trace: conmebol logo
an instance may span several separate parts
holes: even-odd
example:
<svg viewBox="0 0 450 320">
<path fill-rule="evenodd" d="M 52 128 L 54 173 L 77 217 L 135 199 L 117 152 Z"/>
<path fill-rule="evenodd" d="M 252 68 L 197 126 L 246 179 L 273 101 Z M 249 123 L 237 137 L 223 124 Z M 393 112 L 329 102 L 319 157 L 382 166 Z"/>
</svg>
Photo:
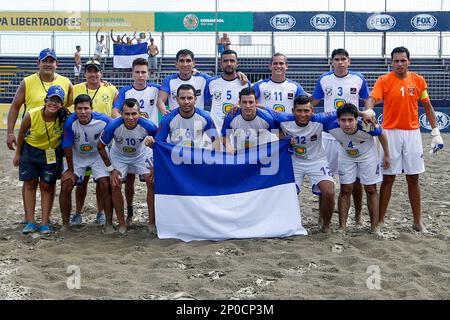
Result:
<svg viewBox="0 0 450 320">
<path fill-rule="evenodd" d="M 310 19 L 310 24 L 315 28 L 321 30 L 326 30 L 330 29 L 334 27 L 336 23 L 336 19 L 331 15 L 327 14 L 317 14 Z"/>
<path fill-rule="evenodd" d="M 411 25 L 415 28 L 419 30 L 427 30 L 431 29 L 435 27 L 437 23 L 437 18 L 432 15 L 428 14 L 418 14 L 411 19 Z"/>
<path fill-rule="evenodd" d="M 396 20 L 393 16 L 386 14 L 374 14 L 369 17 L 367 21 L 367 25 L 368 29 L 372 30 L 374 29 L 383 31 L 392 29 L 396 24 Z"/>
<path fill-rule="evenodd" d="M 292 16 L 287 14 L 280 14 L 273 16 L 270 20 L 270 25 L 274 28 L 278 30 L 288 30 L 294 27 L 296 23 L 296 19 Z"/>
</svg>

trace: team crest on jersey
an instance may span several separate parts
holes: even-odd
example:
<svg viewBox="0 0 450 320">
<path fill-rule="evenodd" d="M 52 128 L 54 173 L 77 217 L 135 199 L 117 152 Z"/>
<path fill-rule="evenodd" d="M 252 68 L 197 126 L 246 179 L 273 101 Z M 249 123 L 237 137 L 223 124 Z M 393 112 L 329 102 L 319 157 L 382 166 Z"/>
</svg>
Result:
<svg viewBox="0 0 450 320">
<path fill-rule="evenodd" d="M 110 99 L 108 94 L 104 93 L 105 94 L 102 94 L 101 98 L 103 103 L 109 103 L 109 99 Z"/>
<path fill-rule="evenodd" d="M 294 97 L 294 92 L 288 92 L 287 97 L 288 99 L 292 100 Z"/>
<path fill-rule="evenodd" d="M 213 94 L 214 100 L 216 101 L 220 101 L 222 97 L 222 92 L 220 91 L 215 91 Z"/>
<path fill-rule="evenodd" d="M 54 133 L 58 135 L 62 135 L 63 133 L 63 127 L 59 126 L 55 124 L 54 129 L 53 128 Z"/>
<path fill-rule="evenodd" d="M 415 87 L 413 85 L 409 85 L 411 86 L 408 86 L 408 94 L 411 96 L 413 96 L 415 92 Z"/>
<path fill-rule="evenodd" d="M 274 110 L 278 112 L 285 112 L 285 107 L 283 105 L 279 104 L 275 104 L 273 107 Z"/>
<path fill-rule="evenodd" d="M 80 133 L 79 132 L 75 132 L 74 135 L 74 137 L 75 141 L 79 142 L 81 137 Z"/>
<path fill-rule="evenodd" d="M 271 92 L 267 90 L 263 92 L 264 99 L 266 100 L 270 100 L 271 96 Z"/>
<path fill-rule="evenodd" d="M 326 87 L 324 91 L 325 91 L 326 96 L 331 96 L 332 94 L 332 87 Z"/>
<path fill-rule="evenodd" d="M 347 149 L 346 151 L 349 156 L 351 157 L 355 157 L 359 156 L 359 150 L 357 149 Z"/>
<path fill-rule="evenodd" d="M 151 104 L 149 105 L 154 105 L 155 100 L 153 99 L 151 99 L 149 103 Z"/>
<path fill-rule="evenodd" d="M 148 114 L 145 112 L 140 112 L 140 117 L 147 118 L 148 120 Z"/>
<path fill-rule="evenodd" d="M 335 109 L 337 109 L 341 107 L 346 103 L 345 99 L 341 99 L 339 98 L 334 100 L 334 105 Z"/>
<path fill-rule="evenodd" d="M 295 144 L 294 149 L 296 155 L 304 157 L 307 153 L 307 151 L 306 147 L 300 146 L 301 145 L 296 145 Z"/>
<path fill-rule="evenodd" d="M 310 139 L 310 141 L 316 141 L 318 137 L 317 137 L 316 133 L 315 135 L 312 135 Z"/>
<path fill-rule="evenodd" d="M 357 94 L 357 88 L 352 88 L 354 87 L 350 88 L 350 94 Z"/>
<path fill-rule="evenodd" d="M 123 137 L 119 136 L 114 137 L 116 138 L 116 142 L 119 144 L 122 144 L 123 142 Z"/>
<path fill-rule="evenodd" d="M 89 144 L 84 144 L 80 146 L 80 151 L 83 152 L 91 152 L 89 151 L 93 150 L 93 146 Z"/>
<path fill-rule="evenodd" d="M 201 89 L 199 89 L 195 91 L 195 96 L 201 96 Z"/>
<path fill-rule="evenodd" d="M 222 110 L 224 115 L 226 115 L 230 112 L 233 107 L 233 104 L 226 102 L 228 103 L 223 103 Z"/>
<path fill-rule="evenodd" d="M 136 152 L 136 148 L 129 146 L 124 146 L 123 148 L 123 152 L 126 153 L 132 153 Z"/>
<path fill-rule="evenodd" d="M 176 90 L 172 90 L 171 93 L 172 98 L 175 99 L 176 99 L 177 95 L 177 94 Z"/>
</svg>

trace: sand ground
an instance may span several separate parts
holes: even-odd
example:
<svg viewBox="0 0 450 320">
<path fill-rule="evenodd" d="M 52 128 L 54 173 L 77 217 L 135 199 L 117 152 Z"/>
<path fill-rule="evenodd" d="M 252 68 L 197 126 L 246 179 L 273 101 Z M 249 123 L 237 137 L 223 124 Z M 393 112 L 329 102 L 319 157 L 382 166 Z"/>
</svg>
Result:
<svg viewBox="0 0 450 320">
<path fill-rule="evenodd" d="M 136 192 L 135 225 L 124 238 L 118 234 L 106 235 L 93 223 L 95 216 L 94 184 L 89 185 L 91 192 L 85 212 L 85 224 L 71 232 L 44 237 L 22 235 L 20 222 L 23 214 L 20 183 L 17 169 L 12 166 L 13 152 L 8 151 L 5 145 L 5 130 L 0 135 L 1 146 L 0 167 L 0 299 L 450 299 L 450 183 L 450 146 L 436 158 L 432 159 L 426 154 L 426 172 L 421 176 L 423 217 L 430 234 L 419 234 L 411 229 L 412 219 L 404 177 L 400 176 L 396 180 L 382 239 L 369 233 L 367 209 L 363 209 L 366 227 L 355 228 L 351 211 L 348 232 L 326 235 L 319 232 L 317 226 L 317 198 L 311 195 L 306 183 L 300 199 L 304 224 L 310 236 L 279 239 L 258 239 L 215 242 L 206 241 L 186 243 L 176 240 L 161 240 L 148 234 L 145 227 L 146 211 L 143 184 L 139 184 Z M 74 276 L 68 269 L 80 271 L 80 289 L 69 289 L 67 283 L 76 284 Z M 56 200 L 52 216 L 57 223 L 61 221 Z M 444 135 L 446 146 L 450 145 L 450 135 Z M 423 135 L 424 145 L 430 142 L 429 135 Z M 337 229 L 337 214 L 333 215 L 333 226 Z"/>
</svg>

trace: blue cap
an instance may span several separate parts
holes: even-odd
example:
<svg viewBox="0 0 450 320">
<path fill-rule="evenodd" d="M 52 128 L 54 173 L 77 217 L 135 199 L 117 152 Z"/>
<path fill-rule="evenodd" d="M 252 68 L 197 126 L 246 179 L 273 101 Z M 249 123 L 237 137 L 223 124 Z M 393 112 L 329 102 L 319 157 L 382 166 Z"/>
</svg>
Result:
<svg viewBox="0 0 450 320">
<path fill-rule="evenodd" d="M 52 57 L 53 58 L 57 61 L 58 60 L 56 54 L 54 50 L 49 48 L 46 48 L 41 51 L 39 55 L 39 61 L 41 61 L 48 57 Z"/>
<path fill-rule="evenodd" d="M 60 98 L 63 102 L 64 100 L 65 93 L 63 89 L 63 88 L 57 85 L 56 85 L 49 87 L 46 97 L 46 99 L 56 96 Z"/>
</svg>

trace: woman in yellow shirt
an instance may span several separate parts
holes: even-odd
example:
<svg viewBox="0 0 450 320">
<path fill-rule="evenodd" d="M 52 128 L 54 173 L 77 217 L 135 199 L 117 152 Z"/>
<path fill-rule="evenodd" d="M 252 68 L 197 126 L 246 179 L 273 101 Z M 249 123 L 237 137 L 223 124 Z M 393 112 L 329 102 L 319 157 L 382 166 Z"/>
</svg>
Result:
<svg viewBox="0 0 450 320">
<path fill-rule="evenodd" d="M 35 220 L 36 192 L 39 184 L 41 192 L 41 202 L 42 218 L 39 231 L 44 234 L 52 233 L 52 231 L 48 224 L 55 191 L 55 186 L 56 180 L 60 178 L 62 170 L 62 164 L 63 154 L 60 146 L 61 136 L 63 132 L 63 123 L 68 113 L 67 109 L 63 107 L 65 92 L 60 86 L 51 86 L 48 90 L 45 100 L 45 105 L 42 107 L 35 108 L 25 115 L 22 121 L 18 137 L 18 141 L 16 153 L 13 162 L 14 166 L 19 167 L 19 180 L 24 181 L 24 206 L 27 223 L 22 231 L 25 234 L 38 230 Z"/>
</svg>

